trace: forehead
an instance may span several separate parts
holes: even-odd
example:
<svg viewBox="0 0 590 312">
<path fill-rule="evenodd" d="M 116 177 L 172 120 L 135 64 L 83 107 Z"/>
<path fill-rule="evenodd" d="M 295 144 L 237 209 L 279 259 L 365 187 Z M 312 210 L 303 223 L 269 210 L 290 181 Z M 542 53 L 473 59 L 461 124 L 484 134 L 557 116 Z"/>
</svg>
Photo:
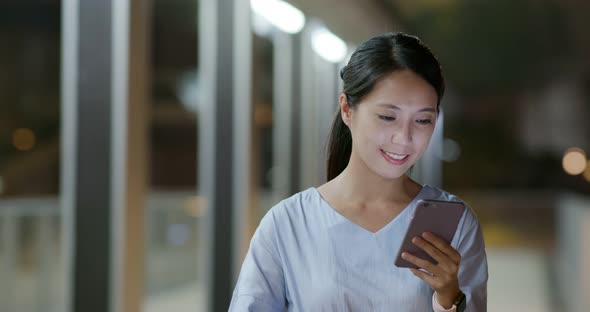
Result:
<svg viewBox="0 0 590 312">
<path fill-rule="evenodd" d="M 388 74 L 379 80 L 375 85 L 372 91 L 366 96 L 362 102 L 367 102 L 368 105 L 384 106 L 380 104 L 390 104 L 402 108 L 421 110 L 425 108 L 436 108 L 438 100 L 438 96 L 435 89 L 425 80 L 410 70 L 400 70 Z"/>
</svg>

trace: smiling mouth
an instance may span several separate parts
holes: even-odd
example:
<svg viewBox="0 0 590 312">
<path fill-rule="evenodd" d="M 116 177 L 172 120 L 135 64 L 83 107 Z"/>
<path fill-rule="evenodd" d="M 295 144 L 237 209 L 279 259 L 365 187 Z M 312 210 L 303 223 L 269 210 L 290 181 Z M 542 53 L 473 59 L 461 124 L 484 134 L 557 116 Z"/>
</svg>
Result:
<svg viewBox="0 0 590 312">
<path fill-rule="evenodd" d="M 399 154 L 388 152 L 381 150 L 382 153 L 385 159 L 390 162 L 397 165 L 400 165 L 406 162 L 409 157 L 409 154 Z"/>
</svg>

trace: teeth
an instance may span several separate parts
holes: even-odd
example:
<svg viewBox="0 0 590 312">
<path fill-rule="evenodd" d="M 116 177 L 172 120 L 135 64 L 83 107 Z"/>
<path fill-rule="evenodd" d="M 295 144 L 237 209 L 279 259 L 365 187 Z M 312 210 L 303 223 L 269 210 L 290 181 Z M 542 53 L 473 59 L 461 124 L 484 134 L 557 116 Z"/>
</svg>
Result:
<svg viewBox="0 0 590 312">
<path fill-rule="evenodd" d="M 387 152 L 385 152 L 388 156 L 392 158 L 397 160 L 401 160 L 405 158 L 406 158 L 407 155 L 399 155 Z"/>
</svg>

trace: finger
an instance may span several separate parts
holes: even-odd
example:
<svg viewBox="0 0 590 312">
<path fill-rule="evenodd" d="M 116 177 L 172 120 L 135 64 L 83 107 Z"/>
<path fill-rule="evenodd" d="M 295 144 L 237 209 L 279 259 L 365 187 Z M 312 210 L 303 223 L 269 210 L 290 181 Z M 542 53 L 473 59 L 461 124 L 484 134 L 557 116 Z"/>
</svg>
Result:
<svg viewBox="0 0 590 312">
<path fill-rule="evenodd" d="M 422 249 L 429 255 L 439 263 L 439 264 L 442 263 L 446 265 L 449 261 L 453 261 L 449 257 L 427 241 L 420 237 L 415 237 L 412 239 L 412 243 Z"/>
<path fill-rule="evenodd" d="M 419 237 L 415 237 L 412 241 L 415 245 L 422 249 L 434 259 L 437 261 L 437 266 L 439 266 L 442 271 L 450 274 L 454 274 L 458 269 L 458 263 L 455 263 L 453 259 L 452 259 L 434 246 L 425 240 Z M 441 274 L 436 274 L 439 276 Z"/>
<path fill-rule="evenodd" d="M 407 252 L 403 252 L 405 253 L 402 253 L 402 258 L 411 263 L 429 272 L 434 275 L 442 275 L 442 269 L 436 265 L 427 260 L 422 259 L 411 254 Z"/>
<path fill-rule="evenodd" d="M 433 288 L 437 287 L 435 277 L 425 272 L 418 270 L 419 269 L 410 268 L 410 269 L 413 274 L 414 275 L 419 278 L 425 282 Z"/>
<path fill-rule="evenodd" d="M 434 246 L 442 252 L 452 259 L 455 264 L 459 264 L 461 259 L 460 253 L 449 244 L 445 241 L 436 235 L 432 233 L 428 232 L 424 232 L 422 236 L 425 240 Z"/>
</svg>

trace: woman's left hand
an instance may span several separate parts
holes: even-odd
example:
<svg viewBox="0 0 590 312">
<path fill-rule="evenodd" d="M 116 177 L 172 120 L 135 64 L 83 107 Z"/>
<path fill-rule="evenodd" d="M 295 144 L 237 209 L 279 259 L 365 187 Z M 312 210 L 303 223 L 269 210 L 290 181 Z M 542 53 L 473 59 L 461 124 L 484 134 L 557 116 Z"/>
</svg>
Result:
<svg viewBox="0 0 590 312">
<path fill-rule="evenodd" d="M 431 273 L 429 274 L 420 270 L 411 268 L 412 273 L 421 279 L 429 285 L 435 290 L 437 302 L 446 309 L 450 308 L 455 300 L 459 295 L 461 291 L 459 287 L 458 276 L 458 272 L 461 260 L 460 253 L 439 237 L 429 232 L 424 232 L 421 237 L 416 236 L 411 240 L 414 244 L 422 249 L 438 262 L 438 264 L 434 264 L 427 260 L 415 256 L 407 252 L 402 253 L 402 258 Z"/>
</svg>

